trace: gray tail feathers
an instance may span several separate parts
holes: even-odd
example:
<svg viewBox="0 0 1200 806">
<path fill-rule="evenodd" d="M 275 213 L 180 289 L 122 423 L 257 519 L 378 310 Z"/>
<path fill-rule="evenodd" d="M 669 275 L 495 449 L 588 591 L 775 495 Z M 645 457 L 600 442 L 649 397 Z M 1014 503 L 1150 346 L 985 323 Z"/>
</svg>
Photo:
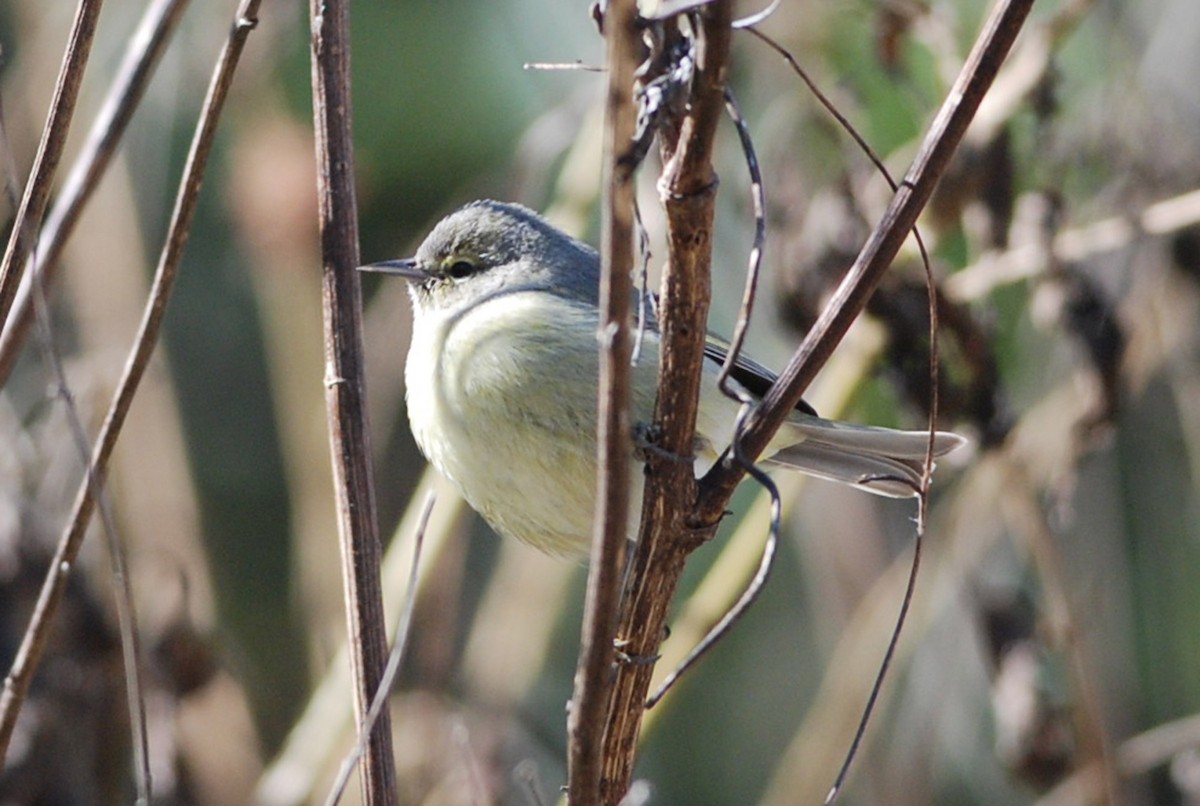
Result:
<svg viewBox="0 0 1200 806">
<path fill-rule="evenodd" d="M 916 495 L 920 487 L 929 434 L 924 431 L 903 431 L 842 423 L 813 417 L 788 422 L 784 427 L 796 440 L 766 459 L 766 463 L 792 468 L 811 475 L 852 485 L 879 495 L 902 498 Z M 934 457 L 942 456 L 966 442 L 963 438 L 949 432 L 937 432 L 934 441 Z"/>
</svg>

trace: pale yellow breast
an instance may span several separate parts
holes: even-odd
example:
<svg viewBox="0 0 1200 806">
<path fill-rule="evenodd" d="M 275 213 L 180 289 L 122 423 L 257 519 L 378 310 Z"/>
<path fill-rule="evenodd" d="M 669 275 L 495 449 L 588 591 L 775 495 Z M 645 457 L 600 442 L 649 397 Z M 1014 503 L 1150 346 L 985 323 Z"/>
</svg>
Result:
<svg viewBox="0 0 1200 806">
<path fill-rule="evenodd" d="M 494 298 L 465 312 L 418 325 L 406 369 L 408 413 L 415 438 L 429 460 L 460 487 L 465 497 L 497 530 L 558 554 L 584 554 L 590 541 L 595 493 L 596 382 L 598 367 L 595 311 L 535 292 L 525 291 Z M 640 394 L 635 417 L 648 417 L 653 400 Z M 653 375 L 656 356 L 650 355 L 640 371 Z"/>
</svg>

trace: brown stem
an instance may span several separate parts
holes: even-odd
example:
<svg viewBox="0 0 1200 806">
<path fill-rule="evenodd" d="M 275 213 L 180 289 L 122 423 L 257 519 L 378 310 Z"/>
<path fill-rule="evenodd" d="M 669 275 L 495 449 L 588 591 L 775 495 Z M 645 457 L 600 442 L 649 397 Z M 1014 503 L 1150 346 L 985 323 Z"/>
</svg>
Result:
<svg viewBox="0 0 1200 806">
<path fill-rule="evenodd" d="M 716 180 L 711 164 L 715 129 L 722 115 L 732 19 L 731 2 L 720 0 L 704 6 L 692 19 L 698 18 L 696 71 L 688 111 L 678 130 L 678 136 L 662 146 L 667 159 L 661 185 L 668 222 L 668 263 L 663 280 L 660 306 L 662 343 L 658 397 L 654 420 L 662 431 L 657 444 L 663 451 L 648 461 L 641 533 L 617 634 L 626 654 L 637 659 L 655 657 L 686 556 L 711 535 L 711 529 L 694 530 L 689 526 L 697 487 L 691 462 L 671 458 L 692 456 L 710 290 L 711 239 Z M 636 662 L 619 665 L 606 737 L 603 803 L 618 803 L 630 786 L 636 745 L 653 668 L 651 663 Z"/>
<path fill-rule="evenodd" d="M 19 712 L 49 636 L 50 622 L 63 595 L 70 568 L 74 563 L 96 503 L 92 492 L 98 485 L 88 481 L 103 480 L 113 448 L 158 339 L 165 311 L 192 223 L 203 175 L 210 155 L 218 121 L 245 41 L 255 24 L 259 0 L 244 0 L 214 72 L 191 146 L 172 217 L 139 330 L 112 403 L 97 438 L 88 477 L 79 487 L 70 523 L 62 535 L 24 637 L 0 696 L 0 762 L 6 753 Z"/>
<path fill-rule="evenodd" d="M 22 270 L 32 249 L 49 196 L 55 173 L 63 151 L 84 71 L 91 47 L 102 0 L 80 0 L 67 44 L 46 123 L 23 199 L 17 214 L 0 268 L 0 326 L 6 321 L 14 299 Z"/>
<path fill-rule="evenodd" d="M 99 181 L 106 171 L 160 58 L 190 0 L 156 0 L 147 9 L 136 32 L 131 38 L 129 48 L 110 91 L 42 227 L 34 256 L 43 284 L 52 284 L 57 272 L 62 249 Z M 0 387 L 5 382 L 15 364 L 34 317 L 28 280 L 16 293 L 14 307 L 0 337 Z"/>
<path fill-rule="evenodd" d="M 591 552 L 580 651 L 568 724 L 568 798 L 572 806 L 589 806 L 600 803 L 605 724 L 613 680 L 614 647 L 622 565 L 627 540 L 631 453 L 631 352 L 632 248 L 635 163 L 631 157 L 636 111 L 632 97 L 635 71 L 640 61 L 641 41 L 636 25 L 637 9 L 635 0 L 615 0 L 608 4 L 603 21 L 607 44 L 608 86 L 604 150 L 605 196 L 603 212 L 598 419 L 597 511 Z"/>
<path fill-rule="evenodd" d="M 380 576 L 381 548 L 377 527 L 363 371 L 362 300 L 357 268 L 359 261 L 356 200 L 354 187 L 349 70 L 349 16 L 347 0 L 310 0 L 312 76 L 322 263 L 326 399 L 354 684 L 355 722 L 361 732 L 367 724 L 369 706 L 382 678 L 388 655 Z M 371 804 L 393 803 L 397 798 L 390 721 L 386 708 L 375 721 L 361 766 L 361 783 L 364 802 Z"/>
<path fill-rule="evenodd" d="M 982 99 L 1010 49 L 1032 5 L 1032 0 L 1003 0 L 993 10 L 947 98 L 928 131 L 917 156 L 884 215 L 834 295 L 775 384 L 747 422 L 742 444 L 745 457 L 757 457 L 800 399 L 804 391 L 831 354 L 863 307 L 908 235 L 958 145 Z M 703 526 L 717 522 L 745 470 L 727 459 L 717 464 L 700 483 L 701 497 L 694 523 Z"/>
</svg>

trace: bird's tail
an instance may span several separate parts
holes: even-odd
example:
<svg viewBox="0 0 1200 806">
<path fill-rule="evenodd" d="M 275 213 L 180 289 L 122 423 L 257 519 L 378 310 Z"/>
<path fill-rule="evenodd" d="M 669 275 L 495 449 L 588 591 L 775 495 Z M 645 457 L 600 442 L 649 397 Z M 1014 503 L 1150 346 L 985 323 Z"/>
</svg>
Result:
<svg viewBox="0 0 1200 806">
<path fill-rule="evenodd" d="M 765 459 L 766 464 L 788 467 L 811 475 L 852 485 L 876 494 L 898 498 L 915 496 L 919 490 L 928 443 L 928 431 L 906 431 L 850 424 L 807 416 L 801 419 L 790 421 L 780 430 L 785 439 L 776 438 L 776 444 L 785 443 L 785 447 Z M 933 456 L 939 457 L 964 444 L 967 440 L 950 432 L 935 432 Z"/>
</svg>

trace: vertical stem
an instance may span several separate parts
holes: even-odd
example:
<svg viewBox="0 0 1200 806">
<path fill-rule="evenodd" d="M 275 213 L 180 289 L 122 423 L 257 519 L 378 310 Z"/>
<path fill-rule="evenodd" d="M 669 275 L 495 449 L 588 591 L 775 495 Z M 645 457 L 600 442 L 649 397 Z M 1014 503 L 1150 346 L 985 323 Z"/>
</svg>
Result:
<svg viewBox="0 0 1200 806">
<path fill-rule="evenodd" d="M 615 0 L 608 4 L 603 21 L 607 44 L 608 86 L 604 148 L 604 205 L 602 215 L 602 271 L 600 295 L 600 365 L 598 409 L 598 449 L 597 508 L 574 693 L 568 721 L 569 753 L 568 799 L 572 806 L 599 804 L 604 731 L 613 681 L 614 639 L 620 594 L 621 567 L 628 535 L 631 450 L 630 393 L 633 210 L 635 187 L 633 179 L 635 164 L 630 156 L 636 114 L 631 95 L 642 44 L 636 26 L 636 0 Z"/>
<path fill-rule="evenodd" d="M 696 72 L 685 118 L 662 146 L 666 165 L 660 182 L 668 220 L 668 262 L 662 285 L 660 326 L 662 335 L 658 398 L 653 421 L 662 430 L 658 445 L 663 453 L 648 460 L 642 527 L 617 634 L 627 654 L 639 658 L 655 658 L 686 556 L 711 535 L 716 522 L 695 527 L 692 514 L 697 489 L 692 463 L 675 458 L 692 456 L 710 295 L 711 240 L 716 181 L 711 162 L 715 129 L 723 113 L 732 16 L 729 0 L 716 0 L 691 15 L 700 24 L 696 36 Z M 603 803 L 617 804 L 629 788 L 647 693 L 654 667 L 650 662 L 619 665 L 605 741 Z"/>
<path fill-rule="evenodd" d="M 359 262 L 356 198 L 354 189 L 349 70 L 349 17 L 347 0 L 311 0 L 312 74 L 317 163 L 325 335 L 325 387 L 345 591 L 356 723 L 361 731 L 366 723 L 368 709 L 382 677 L 388 654 L 380 581 L 381 548 L 376 524 L 374 491 L 372 483 L 363 368 L 361 289 L 356 269 Z M 367 804 L 393 803 L 396 797 L 390 719 L 385 709 L 375 722 L 360 769 L 363 798 Z"/>
</svg>

